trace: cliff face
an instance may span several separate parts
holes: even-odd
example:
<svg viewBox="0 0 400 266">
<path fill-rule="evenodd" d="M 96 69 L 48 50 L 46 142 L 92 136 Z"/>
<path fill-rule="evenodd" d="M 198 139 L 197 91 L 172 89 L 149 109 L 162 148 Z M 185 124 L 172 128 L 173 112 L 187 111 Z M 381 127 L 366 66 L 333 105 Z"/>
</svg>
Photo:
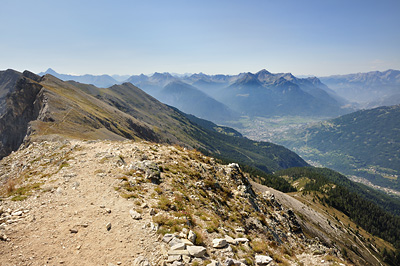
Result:
<svg viewBox="0 0 400 266">
<path fill-rule="evenodd" d="M 42 104 L 42 97 L 38 97 L 39 93 L 43 87 L 36 82 L 40 81 L 40 77 L 30 72 L 26 71 L 16 79 L 17 74 L 10 78 L 10 82 L 8 88 L 5 87 L 8 91 L 2 102 L 4 110 L 0 118 L 0 158 L 5 157 L 13 151 L 17 150 L 23 141 L 28 131 L 29 123 L 37 118 L 43 105 Z"/>
</svg>

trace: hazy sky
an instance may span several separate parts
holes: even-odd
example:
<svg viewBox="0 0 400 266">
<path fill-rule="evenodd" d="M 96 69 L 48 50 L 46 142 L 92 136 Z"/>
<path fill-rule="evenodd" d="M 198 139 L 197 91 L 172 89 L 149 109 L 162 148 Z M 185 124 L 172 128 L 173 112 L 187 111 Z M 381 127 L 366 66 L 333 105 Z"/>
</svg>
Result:
<svg viewBox="0 0 400 266">
<path fill-rule="evenodd" d="M 305 0 L 221 1 L 188 1 L 158 1 L 64 0 L 33 1 L 0 0 L 0 69 L 12 68 L 21 71 L 27 69 L 34 72 L 41 72 L 50 67 L 60 73 L 88 74 L 134 74 L 158 72 L 192 73 L 203 72 L 209 74 L 236 74 L 242 72 L 255 72 L 264 68 L 272 72 L 291 72 L 296 75 L 328 75 L 391 69 L 400 69 L 400 0 L 323 0 L 309 1 Z"/>
</svg>

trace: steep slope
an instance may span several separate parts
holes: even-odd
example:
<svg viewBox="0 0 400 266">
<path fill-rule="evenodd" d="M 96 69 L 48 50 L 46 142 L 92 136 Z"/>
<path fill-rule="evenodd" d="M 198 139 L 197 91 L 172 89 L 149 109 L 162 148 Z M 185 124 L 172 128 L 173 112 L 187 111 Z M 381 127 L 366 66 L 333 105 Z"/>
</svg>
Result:
<svg viewBox="0 0 400 266">
<path fill-rule="evenodd" d="M 212 260 L 230 265 L 253 265 L 261 259 L 268 260 L 263 265 L 381 265 L 382 258 L 374 250 L 385 247 L 390 251 L 390 245 L 360 230 L 362 237 L 370 238 L 372 251 L 355 240 L 352 233 L 329 215 L 314 210 L 295 199 L 260 185 L 250 184 L 248 175 L 235 164 L 222 165 L 196 151 L 183 149 L 179 147 L 132 141 L 85 141 L 83 140 L 34 142 L 0 161 L 0 181 L 7 179 L 6 190 L 2 190 L 3 200 L 0 209 L 0 218 L 6 226 L 0 227 L 0 264 L 5 265 L 21 264 L 110 265 L 141 265 L 138 260 L 148 261 L 153 265 L 171 265 L 174 261 L 196 265 L 208 265 Z M 354 246 L 347 251 L 341 247 L 348 243 Z M 327 239 L 322 237 L 336 234 L 336 238 Z"/>
<path fill-rule="evenodd" d="M 2 158 L 18 148 L 26 136 L 30 122 L 38 117 L 41 108 L 42 98 L 39 93 L 43 87 L 36 82 L 41 78 L 27 71 L 22 74 L 17 72 L 8 70 L 2 73 L 2 81 L 4 82 L 1 86 L 5 95 L 5 97 L 0 98 L 0 107 L 1 105 L 3 110 L 0 116 L 0 158 Z"/>
<path fill-rule="evenodd" d="M 5 112 L 6 106 L 6 97 L 8 93 L 13 93 L 14 89 L 15 89 L 15 85 L 17 81 L 21 76 L 22 74 L 14 70 L 10 69 L 4 71 L 0 71 L 0 116 Z"/>
<path fill-rule="evenodd" d="M 326 84 L 338 94 L 342 97 L 348 100 L 363 104 L 366 104 L 373 101 L 377 101 L 384 97 L 389 97 L 400 92 L 400 70 L 388 70 L 383 72 L 377 71 L 345 75 L 339 75 L 324 77 L 320 78 L 322 82 Z M 397 102 L 393 104 L 399 104 L 400 102 Z"/>
<path fill-rule="evenodd" d="M 400 172 L 400 137 L 399 133 L 400 117 L 400 105 L 376 108 L 369 110 L 364 110 L 356 112 L 306 128 L 294 136 L 290 140 L 283 142 L 289 147 L 294 149 L 307 159 L 318 162 L 326 166 L 350 175 L 365 177 L 374 184 L 399 190 L 400 188 L 399 178 Z"/>
</svg>

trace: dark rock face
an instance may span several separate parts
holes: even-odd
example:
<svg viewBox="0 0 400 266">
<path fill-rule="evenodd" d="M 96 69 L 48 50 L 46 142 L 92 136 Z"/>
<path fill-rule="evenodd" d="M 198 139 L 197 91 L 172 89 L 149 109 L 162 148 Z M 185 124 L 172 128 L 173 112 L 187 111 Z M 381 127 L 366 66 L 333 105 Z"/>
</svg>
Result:
<svg viewBox="0 0 400 266">
<path fill-rule="evenodd" d="M 21 77 L 15 82 L 15 86 L 10 91 L 5 98 L 5 107 L 4 112 L 0 118 L 0 159 L 8 155 L 13 151 L 17 150 L 23 141 L 27 133 L 30 121 L 34 120 L 38 117 L 41 107 L 41 101 L 38 95 L 42 88 L 42 86 L 34 81 L 39 81 L 40 77 L 30 72 L 25 71 Z"/>
<path fill-rule="evenodd" d="M 4 71 L 0 71 L 0 116 L 4 114 L 6 109 L 6 98 L 8 94 L 13 92 L 15 90 L 15 86 L 18 80 L 21 78 L 22 74 L 19 72 L 9 69 Z"/>
</svg>

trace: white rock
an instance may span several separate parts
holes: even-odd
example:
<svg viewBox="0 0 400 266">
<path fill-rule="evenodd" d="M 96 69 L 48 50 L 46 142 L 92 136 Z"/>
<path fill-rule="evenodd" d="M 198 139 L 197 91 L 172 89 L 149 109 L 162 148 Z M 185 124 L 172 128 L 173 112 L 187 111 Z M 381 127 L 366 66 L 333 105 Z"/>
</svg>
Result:
<svg viewBox="0 0 400 266">
<path fill-rule="evenodd" d="M 172 262 L 181 260 L 182 256 L 180 255 L 168 255 L 168 258 L 166 262 L 168 263 L 172 263 Z"/>
<path fill-rule="evenodd" d="M 190 246 L 194 245 L 192 242 L 187 239 L 182 239 L 180 240 L 188 246 L 189 244 Z"/>
<path fill-rule="evenodd" d="M 205 255 L 206 251 L 207 251 L 205 247 L 199 246 L 189 246 L 188 245 L 187 250 L 191 256 L 196 257 L 203 257 Z"/>
<path fill-rule="evenodd" d="M 237 241 L 239 243 L 245 243 L 250 241 L 246 238 L 236 238 L 235 241 Z"/>
<path fill-rule="evenodd" d="M 212 260 L 211 263 L 207 264 L 207 266 L 221 266 L 221 265 L 218 261 Z"/>
<path fill-rule="evenodd" d="M 143 256 L 139 256 L 141 257 L 136 258 L 133 263 L 133 266 L 151 266 L 151 265 L 147 259 L 146 260 Z"/>
<path fill-rule="evenodd" d="M 190 254 L 188 250 L 170 250 L 166 253 L 169 255 L 182 255 L 182 256 L 184 255 L 189 256 Z"/>
<path fill-rule="evenodd" d="M 182 262 L 178 261 L 174 261 L 172 264 L 172 266 L 183 266 L 186 265 Z"/>
<path fill-rule="evenodd" d="M 211 242 L 213 243 L 213 247 L 216 248 L 222 248 L 226 246 L 227 245 L 227 241 L 224 239 L 215 239 Z"/>
<path fill-rule="evenodd" d="M 174 238 L 174 235 L 172 234 L 165 234 L 162 240 L 163 242 L 168 243 Z"/>
<path fill-rule="evenodd" d="M 194 244 L 196 240 L 196 236 L 197 237 L 195 233 L 191 230 L 190 230 L 188 234 L 188 235 L 187 239 Z"/>
<path fill-rule="evenodd" d="M 227 236 L 226 234 L 225 239 L 227 242 L 227 243 L 235 245 L 239 244 L 238 243 L 237 241 L 228 235 Z"/>
<path fill-rule="evenodd" d="M 141 214 L 132 209 L 129 211 L 129 212 L 131 216 L 134 220 L 137 220 L 142 219 Z"/>
<path fill-rule="evenodd" d="M 182 255 L 182 258 L 183 262 L 188 263 L 190 263 L 191 259 L 192 258 L 188 255 Z"/>
<path fill-rule="evenodd" d="M 183 242 L 179 239 L 175 237 L 169 242 L 170 247 L 174 246 L 174 245 L 182 243 Z"/>
<path fill-rule="evenodd" d="M 260 255 L 256 255 L 255 258 L 256 265 L 263 266 L 267 265 L 274 260 L 269 256 Z"/>
<path fill-rule="evenodd" d="M 178 243 L 176 244 L 172 246 L 171 245 L 171 250 L 185 250 L 186 246 L 186 244 L 184 243 Z"/>
<path fill-rule="evenodd" d="M 15 211 L 17 212 L 12 212 L 11 215 L 14 216 L 21 216 L 23 212 L 21 211 Z"/>
</svg>

